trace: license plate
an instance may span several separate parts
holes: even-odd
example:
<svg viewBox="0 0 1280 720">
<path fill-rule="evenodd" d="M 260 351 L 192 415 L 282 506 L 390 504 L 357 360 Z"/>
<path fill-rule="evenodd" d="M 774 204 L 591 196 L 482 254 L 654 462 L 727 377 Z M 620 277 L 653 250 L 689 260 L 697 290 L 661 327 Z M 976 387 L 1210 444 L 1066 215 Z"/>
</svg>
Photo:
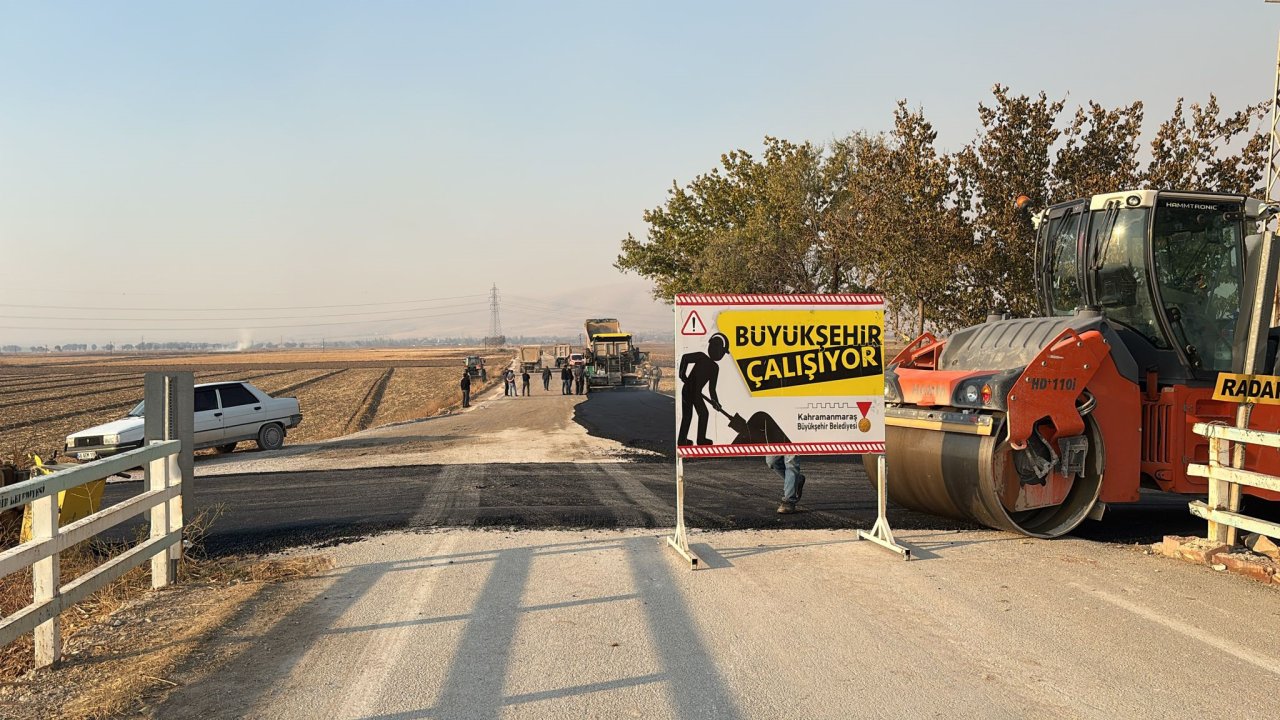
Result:
<svg viewBox="0 0 1280 720">
<path fill-rule="evenodd" d="M 80 452 L 76 454 L 77 459 L 87 461 L 96 459 L 96 452 Z"/>
</svg>

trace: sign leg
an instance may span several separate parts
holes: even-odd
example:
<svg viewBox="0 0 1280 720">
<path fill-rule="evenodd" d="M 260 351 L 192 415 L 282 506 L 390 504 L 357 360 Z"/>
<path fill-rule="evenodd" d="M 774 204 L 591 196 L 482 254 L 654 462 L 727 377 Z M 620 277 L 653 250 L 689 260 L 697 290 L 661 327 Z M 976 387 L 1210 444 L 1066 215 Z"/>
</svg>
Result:
<svg viewBox="0 0 1280 720">
<path fill-rule="evenodd" d="M 666 538 L 667 543 L 689 562 L 693 570 L 698 569 L 700 563 L 698 557 L 689 549 L 687 529 L 684 517 L 684 484 L 683 459 L 677 455 L 676 462 L 676 526 L 673 535 Z"/>
<path fill-rule="evenodd" d="M 911 560 L 910 550 L 895 541 L 886 513 L 887 506 L 886 485 L 886 464 L 884 455 L 878 455 L 877 460 L 877 519 L 871 532 L 859 530 L 857 534 L 859 538 L 869 540 L 885 548 L 901 555 L 904 560 Z"/>
</svg>

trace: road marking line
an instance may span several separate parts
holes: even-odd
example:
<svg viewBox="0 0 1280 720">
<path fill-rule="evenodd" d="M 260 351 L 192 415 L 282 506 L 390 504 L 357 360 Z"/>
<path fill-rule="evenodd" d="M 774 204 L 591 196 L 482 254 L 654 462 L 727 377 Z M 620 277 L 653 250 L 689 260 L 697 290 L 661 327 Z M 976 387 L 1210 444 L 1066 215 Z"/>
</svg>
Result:
<svg viewBox="0 0 1280 720">
<path fill-rule="evenodd" d="M 1076 583 L 1071 585 L 1116 606 L 1129 611 L 1149 621 L 1166 627 L 1273 674 L 1280 674 L 1280 661 L 1275 658 L 1257 653 L 1193 626 L 1171 619 L 1166 616 L 1104 591 L 1085 587 Z"/>
</svg>

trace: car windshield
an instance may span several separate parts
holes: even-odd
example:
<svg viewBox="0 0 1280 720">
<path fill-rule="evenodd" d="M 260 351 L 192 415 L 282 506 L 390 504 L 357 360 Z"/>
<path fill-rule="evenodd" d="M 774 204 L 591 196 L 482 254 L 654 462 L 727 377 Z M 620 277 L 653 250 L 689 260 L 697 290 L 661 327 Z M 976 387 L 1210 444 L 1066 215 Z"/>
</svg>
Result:
<svg viewBox="0 0 1280 720">
<path fill-rule="evenodd" d="M 127 417 L 144 417 L 144 409 L 145 401 L 135 406 L 127 415 Z"/>
</svg>

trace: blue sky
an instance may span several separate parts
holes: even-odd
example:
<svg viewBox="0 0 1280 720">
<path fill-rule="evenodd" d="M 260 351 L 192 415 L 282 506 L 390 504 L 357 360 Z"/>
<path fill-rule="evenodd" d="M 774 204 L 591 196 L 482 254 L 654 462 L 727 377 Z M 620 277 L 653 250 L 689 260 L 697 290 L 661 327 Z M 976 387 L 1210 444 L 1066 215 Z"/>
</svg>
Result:
<svg viewBox="0 0 1280 720">
<path fill-rule="evenodd" d="M 67 3 L 0 2 L 0 265 L 35 288 L 0 307 L 0 344 L 196 339 L 336 337 L 385 333 L 446 334 L 488 326 L 482 295 L 496 282 L 503 295 L 504 331 L 576 333 L 582 316 L 615 314 L 637 328 L 665 327 L 666 309 L 646 301 L 646 283 L 610 267 L 625 234 L 643 235 L 642 211 L 662 203 L 667 189 L 713 167 L 725 150 L 758 148 L 764 134 L 821 142 L 859 130 L 886 130 L 897 98 L 922 106 L 949 150 L 973 138 L 977 106 L 996 82 L 1078 103 L 1147 101 L 1147 132 L 1168 115 L 1178 95 L 1199 102 L 1215 91 L 1227 109 L 1268 98 L 1272 84 L 1280 6 L 1234 2 L 914 3 L 732 2 L 683 3 L 171 2 Z M 317 309 L 253 313 L 252 309 L 410 301 L 396 320 L 341 326 Z M 448 312 L 429 309 L 460 295 L 478 304 Z M 239 324 L 259 330 L 194 330 Z M 121 330 L 54 330 L 50 327 L 107 327 Z"/>
</svg>

